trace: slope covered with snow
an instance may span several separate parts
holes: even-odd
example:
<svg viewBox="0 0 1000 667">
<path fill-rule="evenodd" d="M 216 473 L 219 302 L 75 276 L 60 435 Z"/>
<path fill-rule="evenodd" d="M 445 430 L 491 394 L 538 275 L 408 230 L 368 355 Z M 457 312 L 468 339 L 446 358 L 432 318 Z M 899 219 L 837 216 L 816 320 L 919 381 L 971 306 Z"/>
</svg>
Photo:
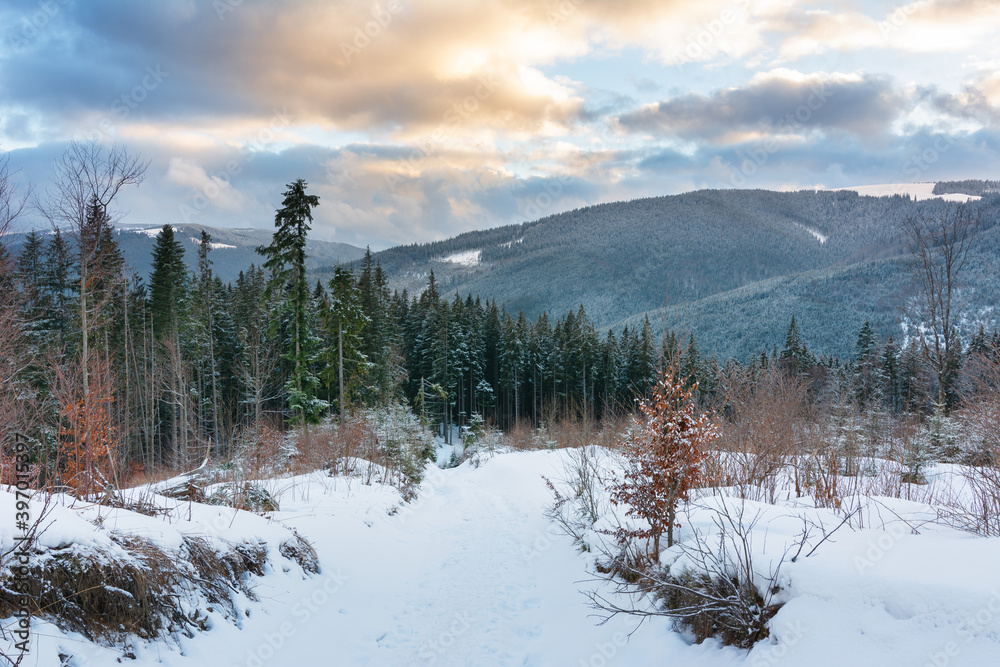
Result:
<svg viewBox="0 0 1000 667">
<path fill-rule="evenodd" d="M 966 202 L 981 199 L 977 196 L 961 194 L 951 194 L 937 195 L 933 193 L 935 182 L 928 183 L 909 183 L 881 184 L 835 188 L 838 191 L 854 191 L 863 196 L 877 197 L 899 195 L 908 195 L 917 201 L 929 199 L 942 199 L 947 201 Z"/>
</svg>

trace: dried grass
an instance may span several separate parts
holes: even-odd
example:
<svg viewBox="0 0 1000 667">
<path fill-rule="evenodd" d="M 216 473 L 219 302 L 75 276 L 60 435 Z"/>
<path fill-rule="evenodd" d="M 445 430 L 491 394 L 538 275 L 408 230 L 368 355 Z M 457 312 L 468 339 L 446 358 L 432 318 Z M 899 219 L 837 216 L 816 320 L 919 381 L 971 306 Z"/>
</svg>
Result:
<svg viewBox="0 0 1000 667">
<path fill-rule="evenodd" d="M 221 543 L 200 537 L 185 536 L 180 553 L 170 553 L 141 537 L 111 533 L 112 538 L 122 551 L 72 545 L 58 549 L 35 550 L 27 569 L 31 615 L 48 619 L 65 631 L 77 632 L 91 640 L 111 645 L 127 643 L 130 636 L 153 639 L 176 633 L 192 636 L 194 629 L 208 629 L 206 612 L 219 611 L 224 617 L 235 621 L 239 618 L 238 595 L 257 600 L 253 587 L 255 578 L 263 576 L 268 566 L 268 549 L 265 543 Z M 306 540 L 296 535 L 279 546 L 279 554 L 298 563 L 306 573 L 319 573 L 317 553 Z M 0 617 L 11 615 L 17 608 L 20 594 L 11 589 L 11 572 L 8 565 L 0 576 Z M 194 607 L 194 611 L 187 615 L 182 609 Z"/>
</svg>

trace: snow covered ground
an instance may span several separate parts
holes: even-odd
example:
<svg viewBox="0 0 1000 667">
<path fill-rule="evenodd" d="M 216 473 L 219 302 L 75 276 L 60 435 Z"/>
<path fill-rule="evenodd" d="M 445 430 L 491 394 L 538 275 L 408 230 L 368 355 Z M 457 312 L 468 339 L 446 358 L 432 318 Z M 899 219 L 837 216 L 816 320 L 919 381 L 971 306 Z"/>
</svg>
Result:
<svg viewBox="0 0 1000 667">
<path fill-rule="evenodd" d="M 592 554 L 582 553 L 543 514 L 553 499 L 542 478 L 562 479 L 570 451 L 559 450 L 501 454 L 450 470 L 429 467 L 416 500 L 403 504 L 397 490 L 356 477 L 330 477 L 320 472 L 267 483 L 282 507 L 270 520 L 226 509 L 177 502 L 172 523 L 120 510 L 103 511 L 102 529 L 141 533 L 165 543 L 176 543 L 178 531 L 199 531 L 233 540 L 255 533 L 272 544 L 291 527 L 315 544 L 323 571 L 313 577 L 279 560 L 255 584 L 256 601 L 241 600 L 250 614 L 238 625 L 213 616 L 210 630 L 170 641 L 134 642 L 135 665 L 210 665 L 214 667 L 280 665 L 460 666 L 741 665 L 914 665 L 993 665 L 1000 652 L 1000 540 L 974 537 L 925 521 L 934 513 L 924 504 L 881 498 L 865 520 L 866 529 L 842 528 L 812 556 L 783 564 L 779 598 L 786 603 L 772 620 L 772 636 L 747 652 L 710 641 L 693 645 L 664 618 L 649 619 L 639 627 L 635 618 L 617 617 L 599 627 L 581 591 L 595 588 Z M 792 497 L 773 506 L 748 502 L 747 509 L 761 515 L 753 536 L 762 554 L 781 553 L 801 528 L 802 515 L 833 527 L 840 515 Z M 85 667 L 114 664 L 122 652 L 104 648 L 36 620 L 33 651 L 23 664 Z M 89 538 L 97 509 L 60 510 L 46 540 L 55 543 Z M 694 512 L 685 530 L 710 524 L 709 515 Z M 58 654 L 73 656 L 60 664 Z"/>
<path fill-rule="evenodd" d="M 961 194 L 954 194 L 934 195 L 933 190 L 937 183 L 911 183 L 881 184 L 838 188 L 834 190 L 849 190 L 856 191 L 859 195 L 876 197 L 898 195 L 909 195 L 916 201 L 936 198 L 948 201 L 965 202 L 981 199 L 977 196 Z"/>
<path fill-rule="evenodd" d="M 463 251 L 439 258 L 440 262 L 455 264 L 468 267 L 478 266 L 480 263 L 482 250 L 476 249 L 475 250 Z"/>
</svg>

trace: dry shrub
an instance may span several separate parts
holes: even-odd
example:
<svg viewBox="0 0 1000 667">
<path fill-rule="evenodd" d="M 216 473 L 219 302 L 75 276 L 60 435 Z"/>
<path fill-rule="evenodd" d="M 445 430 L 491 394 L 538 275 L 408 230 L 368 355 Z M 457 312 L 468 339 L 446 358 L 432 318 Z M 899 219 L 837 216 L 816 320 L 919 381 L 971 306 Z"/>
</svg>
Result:
<svg viewBox="0 0 1000 667">
<path fill-rule="evenodd" d="M 980 536 L 1000 537 L 1000 469 L 995 465 L 983 465 L 979 466 L 962 466 L 961 473 L 966 485 L 966 494 L 957 495 L 944 499 L 944 508 L 939 511 L 941 519 L 948 524 Z"/>
<path fill-rule="evenodd" d="M 113 644 L 127 641 L 129 636 L 152 639 L 176 632 L 191 634 L 192 628 L 207 629 L 207 620 L 197 604 L 192 615 L 185 615 L 179 600 L 184 597 L 205 599 L 207 612 L 218 610 L 227 618 L 236 620 L 240 616 L 234 595 L 239 593 L 256 600 L 252 585 L 255 577 L 263 576 L 267 565 L 268 549 L 264 543 L 216 544 L 204 538 L 186 536 L 180 553 L 169 553 L 141 537 L 111 533 L 111 537 L 124 552 L 71 545 L 63 548 L 36 550 L 27 568 L 32 616 L 49 619 L 65 631 L 79 632 L 90 640 Z M 296 536 L 281 545 L 278 552 L 300 564 L 306 572 L 318 572 L 315 550 L 303 539 Z M 9 585 L 10 570 L 4 569 L 0 583 L 0 617 L 10 616 L 17 608 L 18 596 Z"/>
<path fill-rule="evenodd" d="M 246 440 L 244 445 L 238 453 L 242 473 L 245 479 L 262 479 L 272 475 L 283 466 L 287 451 L 287 447 L 284 434 L 275 428 L 262 427 L 253 437 Z"/>
<path fill-rule="evenodd" d="M 538 449 L 537 432 L 528 421 L 521 420 L 516 423 L 505 435 L 506 444 L 516 451 L 525 451 Z"/>
<path fill-rule="evenodd" d="M 223 606 L 231 619 L 237 616 L 237 610 L 231 593 L 235 591 L 239 591 L 254 601 L 256 597 L 250 584 L 250 575 L 263 576 L 267 558 L 267 548 L 265 544 L 244 543 L 231 545 L 220 551 L 206 538 L 185 536 L 183 548 L 186 558 L 198 573 L 198 586 L 209 601 Z"/>
<path fill-rule="evenodd" d="M 28 566 L 31 609 L 32 616 L 49 618 L 63 630 L 78 632 L 91 640 L 117 641 L 130 634 L 145 638 L 155 638 L 168 628 L 187 625 L 187 620 L 177 608 L 174 591 L 186 579 L 175 560 L 152 543 L 140 538 L 119 536 L 114 539 L 132 558 L 124 558 L 117 554 L 78 549 L 73 544 L 65 548 L 48 550 L 36 556 Z M 6 587 L 0 588 L 0 615 L 8 616 L 15 610 L 16 598 Z"/>
<path fill-rule="evenodd" d="M 755 563 L 754 530 L 763 515 L 747 516 L 745 504 L 724 502 L 704 507 L 711 512 L 714 531 L 693 530 L 688 538 L 679 543 L 673 554 L 676 559 L 671 563 L 649 562 L 634 545 L 627 544 L 607 561 L 598 565 L 598 571 L 613 581 L 613 596 L 591 591 L 586 593 L 591 603 L 607 620 L 618 614 L 666 617 L 691 631 L 698 642 L 713 636 L 725 644 L 747 649 L 770 634 L 769 623 L 782 605 L 773 598 L 780 590 L 778 583 L 783 564 L 800 554 L 809 534 L 804 532 L 797 543 L 791 544 L 779 562 L 765 572 Z M 789 557 L 797 548 L 796 556 Z"/>
<path fill-rule="evenodd" d="M 117 470 L 121 445 L 117 431 L 112 422 L 111 410 L 114 399 L 112 392 L 111 369 L 105 360 L 99 358 L 91 361 L 88 371 L 88 390 L 84 393 L 83 369 L 77 366 L 56 365 L 54 371 L 54 396 L 59 405 L 60 424 L 58 433 L 59 439 L 56 461 L 56 470 L 61 482 L 81 498 L 108 487 L 118 487 Z"/>
<path fill-rule="evenodd" d="M 1000 350 L 992 347 L 986 353 L 973 356 L 966 370 L 968 380 L 975 391 L 975 400 L 969 401 L 963 411 L 955 417 L 965 437 L 965 450 L 962 454 L 963 465 L 959 468 L 966 487 L 964 494 L 952 493 L 943 500 L 945 507 L 940 513 L 944 521 L 961 529 L 983 536 L 1000 536 Z"/>
<path fill-rule="evenodd" d="M 350 415 L 337 424 L 325 425 L 311 430 L 308 442 L 300 432 L 297 437 L 296 454 L 292 462 L 292 472 L 300 474 L 322 469 L 327 471 L 333 476 L 353 472 L 351 460 L 363 457 L 366 450 L 370 450 L 369 430 L 364 421 Z"/>
<path fill-rule="evenodd" d="M 809 495 L 814 499 L 816 506 L 831 509 L 837 509 L 841 507 L 843 493 L 841 489 L 840 462 L 840 457 L 835 447 L 819 443 L 812 451 L 801 459 L 795 471 L 796 496 Z"/>
<path fill-rule="evenodd" d="M 527 423 L 521 422 L 510 432 L 505 435 L 507 443 L 515 449 L 525 449 L 581 448 L 593 445 L 610 449 L 618 449 L 620 438 L 628 423 L 628 418 L 624 416 L 609 417 L 601 421 L 573 419 L 562 419 L 534 430 Z"/>
<path fill-rule="evenodd" d="M 782 484 L 782 474 L 795 464 L 797 456 L 801 453 L 802 430 L 808 409 L 806 383 L 800 378 L 789 375 L 776 368 L 752 371 L 743 370 L 736 371 L 727 378 L 726 401 L 720 437 L 716 444 L 725 454 L 718 463 L 720 468 L 714 472 L 720 485 L 735 488 L 741 497 L 774 503 Z"/>
<path fill-rule="evenodd" d="M 313 574 L 319 574 L 321 570 L 318 555 L 311 543 L 304 539 L 293 529 L 293 537 L 279 545 L 279 552 L 282 556 L 299 564 L 305 572 Z"/>
</svg>

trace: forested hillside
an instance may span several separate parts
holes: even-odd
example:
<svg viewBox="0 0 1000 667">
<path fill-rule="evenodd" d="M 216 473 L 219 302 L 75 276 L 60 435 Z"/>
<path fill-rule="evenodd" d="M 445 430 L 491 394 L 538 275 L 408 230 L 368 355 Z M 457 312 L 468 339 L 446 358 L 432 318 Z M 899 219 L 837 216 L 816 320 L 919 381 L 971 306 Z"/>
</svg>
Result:
<svg viewBox="0 0 1000 667">
<path fill-rule="evenodd" d="M 468 294 L 498 301 L 532 319 L 544 311 L 557 314 L 583 305 L 598 328 L 637 324 L 647 312 L 654 323 L 663 319 L 662 308 L 669 304 L 668 326 L 702 332 L 707 350 L 738 358 L 773 342 L 774 324 L 801 310 L 804 330 L 815 333 L 816 344 L 830 354 L 847 354 L 860 323 L 870 319 L 882 334 L 898 333 L 909 288 L 908 247 L 902 224 L 910 218 L 936 219 L 953 205 L 938 199 L 915 201 L 907 196 L 863 197 L 852 191 L 809 191 L 793 192 L 710 190 L 674 196 L 592 206 L 520 225 L 464 234 L 442 242 L 394 248 L 375 254 L 393 288 L 422 289 L 432 268 L 442 292 Z M 1000 211 L 1000 197 L 992 196 L 972 204 L 983 211 L 984 223 L 967 279 L 977 288 L 967 293 L 969 313 L 979 313 L 997 301 L 997 286 L 986 277 L 1000 250 L 993 227 Z"/>
</svg>

